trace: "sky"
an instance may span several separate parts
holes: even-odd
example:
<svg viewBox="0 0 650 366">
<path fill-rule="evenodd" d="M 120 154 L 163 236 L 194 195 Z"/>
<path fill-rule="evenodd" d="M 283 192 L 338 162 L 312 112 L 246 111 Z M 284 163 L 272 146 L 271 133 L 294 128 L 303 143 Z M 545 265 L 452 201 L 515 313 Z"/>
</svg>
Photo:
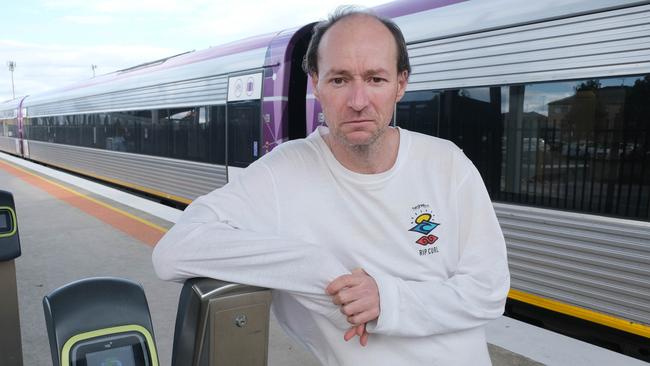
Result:
<svg viewBox="0 0 650 366">
<path fill-rule="evenodd" d="M 16 97 L 38 93 L 94 77 L 91 65 L 96 65 L 95 74 L 100 75 L 188 51 L 203 49 L 252 36 L 294 27 L 322 19 L 338 6 L 351 3 L 338 0 L 302 1 L 294 0 L 265 1 L 261 0 L 71 0 L 24 0 L 6 2 L 3 6 L 3 19 L 0 31 L 0 102 L 12 99 L 12 75 L 7 64 L 10 60 L 16 64 L 13 74 Z M 356 0 L 353 4 L 371 7 L 388 2 L 388 0 Z"/>
</svg>

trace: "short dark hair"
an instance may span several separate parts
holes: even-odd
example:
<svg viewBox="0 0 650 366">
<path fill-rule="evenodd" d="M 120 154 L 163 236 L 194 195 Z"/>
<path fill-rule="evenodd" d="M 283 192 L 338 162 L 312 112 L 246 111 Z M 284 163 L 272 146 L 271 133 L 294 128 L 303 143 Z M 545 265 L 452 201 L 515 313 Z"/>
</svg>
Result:
<svg viewBox="0 0 650 366">
<path fill-rule="evenodd" d="M 405 39 L 400 29 L 392 20 L 381 17 L 370 10 L 354 6 L 340 6 L 334 12 L 329 15 L 328 19 L 320 22 L 314 26 L 312 36 L 306 53 L 303 59 L 302 67 L 305 73 L 309 74 L 318 73 L 318 50 L 320 42 L 323 36 L 334 24 L 343 19 L 352 16 L 361 15 L 368 16 L 377 20 L 387 27 L 393 36 L 395 40 L 397 48 L 397 68 L 398 74 L 406 70 L 410 76 L 411 71 Z"/>
</svg>

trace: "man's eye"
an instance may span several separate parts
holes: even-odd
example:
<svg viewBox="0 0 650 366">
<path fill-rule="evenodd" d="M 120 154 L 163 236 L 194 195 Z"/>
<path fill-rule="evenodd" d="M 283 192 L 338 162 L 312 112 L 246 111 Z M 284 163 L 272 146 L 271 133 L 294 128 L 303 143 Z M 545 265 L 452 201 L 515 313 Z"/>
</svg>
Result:
<svg viewBox="0 0 650 366">
<path fill-rule="evenodd" d="M 339 77 L 340 78 L 334 78 L 330 81 L 335 85 L 342 85 L 344 83 L 344 79 Z"/>
<path fill-rule="evenodd" d="M 371 80 L 372 83 L 380 83 L 384 81 L 385 81 L 385 79 L 380 77 L 372 77 Z"/>
</svg>

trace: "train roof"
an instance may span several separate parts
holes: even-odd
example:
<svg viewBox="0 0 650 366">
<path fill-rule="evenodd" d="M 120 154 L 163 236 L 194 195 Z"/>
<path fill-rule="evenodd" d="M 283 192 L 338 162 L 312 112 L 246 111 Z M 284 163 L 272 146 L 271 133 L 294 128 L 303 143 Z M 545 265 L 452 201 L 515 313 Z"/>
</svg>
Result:
<svg viewBox="0 0 650 366">
<path fill-rule="evenodd" d="M 28 108 L 32 106 L 45 104 L 60 100 L 69 100 L 84 96 L 106 94 L 117 91 L 161 85 L 213 75 L 225 74 L 236 71 L 260 68 L 264 65 L 266 49 L 277 33 L 268 33 L 198 51 L 192 51 L 134 66 L 60 88 L 55 89 L 31 96 L 25 100 L 24 106 Z"/>
<path fill-rule="evenodd" d="M 2 102 L 0 102 L 0 119 L 9 119 L 16 118 L 17 114 L 20 104 L 24 97 L 23 96 L 16 98 Z"/>
<path fill-rule="evenodd" d="M 645 74 L 650 66 L 644 31 L 650 6 L 648 1 L 618 0 L 552 0 L 524 3 L 513 0 L 473 0 L 460 2 L 437 8 L 394 18 L 404 31 L 412 69 L 407 91 L 521 84 L 555 80 L 572 80 L 602 76 Z"/>
<path fill-rule="evenodd" d="M 414 43 L 524 24 L 644 3 L 649 1 L 627 0 L 550 0 L 535 2 L 524 2 L 518 0 L 401 0 L 374 7 L 374 10 L 380 15 L 393 18 L 402 30 L 408 43 Z M 30 96 L 22 104 L 26 108 L 95 95 L 109 95 L 113 92 L 133 89 L 148 88 L 214 75 L 225 75 L 232 72 L 256 69 L 264 66 L 267 49 L 277 35 L 295 32 L 298 28 L 261 35 L 199 51 L 193 51 L 146 63 L 93 78 L 79 83 Z M 225 82 L 220 78 L 219 83 Z"/>
<path fill-rule="evenodd" d="M 401 0 L 378 6 L 374 8 L 377 13 L 383 16 L 393 18 L 403 32 L 408 43 L 431 40 L 513 26 L 568 17 L 617 8 L 649 3 L 650 1 L 628 0 L 558 0 L 532 1 L 510 0 Z"/>
</svg>

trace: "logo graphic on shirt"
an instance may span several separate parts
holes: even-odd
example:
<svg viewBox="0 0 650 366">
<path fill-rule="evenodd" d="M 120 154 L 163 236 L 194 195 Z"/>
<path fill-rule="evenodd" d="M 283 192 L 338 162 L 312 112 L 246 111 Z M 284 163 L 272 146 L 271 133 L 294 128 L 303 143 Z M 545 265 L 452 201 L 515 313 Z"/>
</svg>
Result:
<svg viewBox="0 0 650 366">
<path fill-rule="evenodd" d="M 426 246 L 434 244 L 438 239 L 437 235 L 432 234 L 432 231 L 437 228 L 440 224 L 433 221 L 433 215 L 430 211 L 428 204 L 420 204 L 412 208 L 414 212 L 414 216 L 411 218 L 412 220 L 413 227 L 408 230 L 420 234 L 419 238 L 414 242 L 422 246 Z M 420 250 L 420 255 L 432 254 L 438 252 L 438 247 L 428 247 L 430 248 Z"/>
</svg>

